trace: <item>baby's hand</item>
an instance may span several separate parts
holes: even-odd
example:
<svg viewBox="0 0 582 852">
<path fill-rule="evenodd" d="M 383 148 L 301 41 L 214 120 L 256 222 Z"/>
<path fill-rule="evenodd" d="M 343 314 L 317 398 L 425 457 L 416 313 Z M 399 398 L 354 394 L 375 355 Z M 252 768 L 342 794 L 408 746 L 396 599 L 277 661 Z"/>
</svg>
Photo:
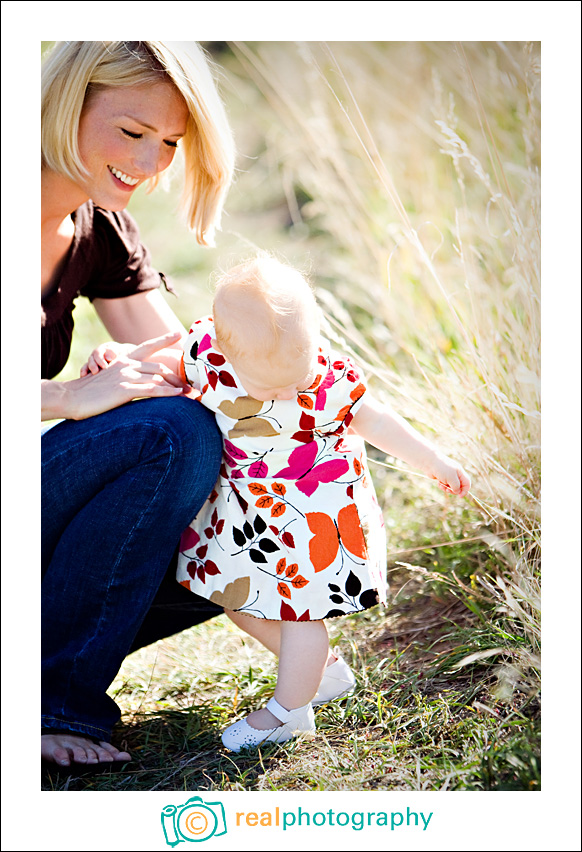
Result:
<svg viewBox="0 0 582 852">
<path fill-rule="evenodd" d="M 430 476 L 437 481 L 438 485 L 444 492 L 454 494 L 463 497 L 468 494 L 471 486 L 470 478 L 461 465 L 448 457 L 438 456 L 435 459 L 431 469 L 427 471 Z"/>
<path fill-rule="evenodd" d="M 81 378 L 90 374 L 97 374 L 100 370 L 105 369 L 118 358 L 122 355 L 127 354 L 135 349 L 135 344 L 124 344 L 112 341 L 97 346 L 90 355 L 86 363 L 81 367 L 80 374 Z"/>
</svg>

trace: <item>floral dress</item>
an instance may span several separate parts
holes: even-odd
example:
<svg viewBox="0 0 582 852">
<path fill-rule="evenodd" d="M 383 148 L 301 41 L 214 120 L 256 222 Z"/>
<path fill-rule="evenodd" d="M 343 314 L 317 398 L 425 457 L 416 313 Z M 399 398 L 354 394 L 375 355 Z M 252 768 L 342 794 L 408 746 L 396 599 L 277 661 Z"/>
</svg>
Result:
<svg viewBox="0 0 582 852">
<path fill-rule="evenodd" d="M 386 548 L 383 518 L 377 502 L 367 466 L 363 439 L 347 431 L 367 389 L 357 369 L 347 357 L 319 348 L 317 377 L 311 386 L 293 399 L 261 402 L 247 395 L 230 363 L 210 343 L 215 335 L 211 316 L 195 322 L 184 348 L 183 366 L 188 382 L 200 392 L 200 401 L 214 413 L 223 436 L 224 452 L 219 478 L 212 493 L 181 538 L 177 577 L 181 585 L 221 606 L 267 620 L 317 620 L 350 614 L 386 601 Z"/>
</svg>

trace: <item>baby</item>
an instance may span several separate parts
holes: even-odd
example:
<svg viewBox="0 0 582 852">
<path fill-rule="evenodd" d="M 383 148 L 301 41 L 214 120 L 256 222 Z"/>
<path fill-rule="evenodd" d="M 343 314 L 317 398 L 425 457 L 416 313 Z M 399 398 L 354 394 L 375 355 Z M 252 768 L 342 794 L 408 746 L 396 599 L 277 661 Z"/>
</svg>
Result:
<svg viewBox="0 0 582 852">
<path fill-rule="evenodd" d="M 264 707 L 230 726 L 223 734 L 223 744 L 235 751 L 267 741 L 283 742 L 299 732 L 314 732 L 313 705 L 339 696 L 353 687 L 354 677 L 345 663 L 330 653 L 325 620 L 363 610 L 386 601 L 386 547 L 383 521 L 367 467 L 364 440 L 426 472 L 451 494 L 466 495 L 471 483 L 459 464 L 443 456 L 399 417 L 373 399 L 357 367 L 345 355 L 332 352 L 320 336 L 319 310 L 310 286 L 299 272 L 269 257 L 260 256 L 234 268 L 218 281 L 212 315 L 193 324 L 184 348 L 183 372 L 204 405 L 214 412 L 224 439 L 224 455 L 219 479 L 206 504 L 182 537 L 177 578 L 186 587 L 222 606 L 233 621 L 280 657 L 275 695 Z"/>
<path fill-rule="evenodd" d="M 325 621 L 386 603 L 386 546 L 383 521 L 367 466 L 364 440 L 428 474 L 446 492 L 465 497 L 471 481 L 461 466 L 442 454 L 400 417 L 372 397 L 358 368 L 347 356 L 332 351 L 320 334 L 319 310 L 309 284 L 298 271 L 264 254 L 235 267 L 217 282 L 212 316 L 195 321 L 185 342 L 181 370 L 200 402 L 214 412 L 224 440 L 223 462 L 215 489 L 181 538 L 177 578 L 186 588 L 223 606 L 230 619 L 280 657 L 275 695 L 263 707 L 225 729 L 222 743 L 233 752 L 268 741 L 280 742 L 315 731 L 313 705 L 345 695 L 356 681 L 346 663 L 330 651 Z M 170 349 L 167 364 L 177 356 Z"/>
</svg>

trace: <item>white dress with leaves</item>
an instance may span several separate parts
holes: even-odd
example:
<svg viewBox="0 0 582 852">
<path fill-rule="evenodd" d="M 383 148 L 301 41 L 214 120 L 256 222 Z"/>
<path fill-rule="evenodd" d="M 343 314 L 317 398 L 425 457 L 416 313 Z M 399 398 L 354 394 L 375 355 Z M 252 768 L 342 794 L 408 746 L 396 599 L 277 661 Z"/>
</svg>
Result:
<svg viewBox="0 0 582 852">
<path fill-rule="evenodd" d="M 215 335 L 211 316 L 195 322 L 185 345 L 183 364 L 188 382 L 200 392 L 200 401 L 214 413 L 223 436 L 224 450 L 219 479 L 206 503 L 181 537 L 177 578 L 183 586 L 223 607 L 270 620 L 319 620 L 353 613 L 386 601 L 386 547 L 383 520 L 368 470 L 363 439 L 347 431 L 367 389 L 351 359 L 327 350 L 323 341 L 319 351 L 317 376 L 312 386 L 290 400 L 258 401 L 247 395 L 230 363 L 210 343 Z"/>
</svg>

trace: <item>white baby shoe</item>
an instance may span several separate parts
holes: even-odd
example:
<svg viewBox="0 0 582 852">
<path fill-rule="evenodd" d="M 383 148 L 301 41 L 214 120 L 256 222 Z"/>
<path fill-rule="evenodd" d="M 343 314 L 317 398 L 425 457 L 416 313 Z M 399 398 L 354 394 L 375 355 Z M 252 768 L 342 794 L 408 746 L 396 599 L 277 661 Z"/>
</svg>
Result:
<svg viewBox="0 0 582 852">
<path fill-rule="evenodd" d="M 273 697 L 266 703 L 266 708 L 284 724 L 277 727 L 264 730 L 255 729 L 244 719 L 237 722 L 228 727 L 222 734 L 222 744 L 231 751 L 237 752 L 244 748 L 252 748 L 264 742 L 275 742 L 282 743 L 301 733 L 313 735 L 315 731 L 315 727 L 313 709 L 311 703 L 288 711 L 284 708 Z"/>
<path fill-rule="evenodd" d="M 318 690 L 312 701 L 312 705 L 320 705 L 345 696 L 355 688 L 356 682 L 354 674 L 344 660 L 340 657 L 333 663 L 325 668 L 323 676 Z"/>
</svg>

